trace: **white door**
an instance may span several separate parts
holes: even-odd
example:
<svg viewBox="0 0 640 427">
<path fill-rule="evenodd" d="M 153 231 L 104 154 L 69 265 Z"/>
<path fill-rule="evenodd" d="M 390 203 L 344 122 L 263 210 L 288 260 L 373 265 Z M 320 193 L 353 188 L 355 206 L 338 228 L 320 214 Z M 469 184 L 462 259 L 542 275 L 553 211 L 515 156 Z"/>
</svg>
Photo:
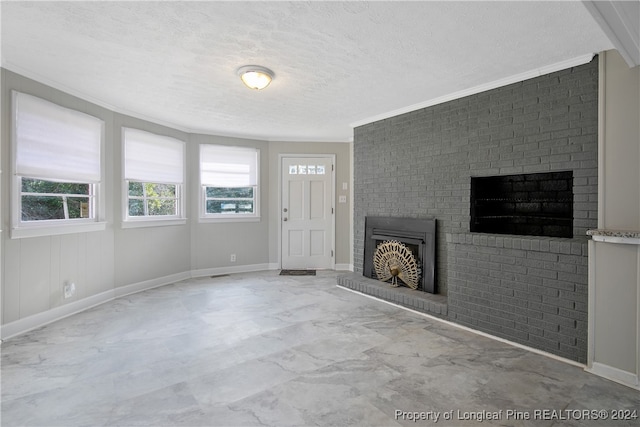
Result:
<svg viewBox="0 0 640 427">
<path fill-rule="evenodd" d="M 282 232 L 282 269 L 330 269 L 334 267 L 333 258 L 333 157 L 283 157 L 282 162 L 281 216 Z"/>
</svg>

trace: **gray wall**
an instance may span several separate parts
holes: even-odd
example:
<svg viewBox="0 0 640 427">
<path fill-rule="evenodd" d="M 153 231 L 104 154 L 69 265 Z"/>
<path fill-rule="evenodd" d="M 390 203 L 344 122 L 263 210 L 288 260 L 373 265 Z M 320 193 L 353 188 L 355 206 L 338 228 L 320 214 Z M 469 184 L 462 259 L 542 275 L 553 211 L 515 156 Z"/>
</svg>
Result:
<svg viewBox="0 0 640 427">
<path fill-rule="evenodd" d="M 4 324 L 44 312 L 69 303 L 113 289 L 115 277 L 114 209 L 106 209 L 106 220 L 109 224 L 105 231 L 16 239 L 10 239 L 10 170 L 11 89 L 41 97 L 63 106 L 87 113 L 105 121 L 105 139 L 113 141 L 114 116 L 113 112 L 2 69 L 1 93 L 2 105 L 1 128 L 2 187 L 1 212 L 2 227 L 2 323 Z M 106 170 L 104 187 L 107 206 L 114 206 L 113 144 L 107 144 L 105 148 Z M 68 280 L 75 281 L 77 288 L 75 296 L 67 300 L 63 299 L 63 283 Z"/>
<path fill-rule="evenodd" d="M 189 269 L 189 224 L 171 226 L 132 228 L 121 228 L 123 214 L 122 161 L 123 157 L 122 148 L 122 127 L 131 127 L 162 135 L 169 136 L 187 142 L 187 152 L 189 152 L 189 137 L 187 133 L 146 121 L 115 113 L 113 132 L 113 139 L 107 138 L 107 144 L 111 145 L 113 151 L 112 172 L 113 203 L 106 205 L 112 212 L 115 249 L 114 254 L 115 264 L 114 269 L 115 287 L 121 287 L 190 270 Z"/>
<path fill-rule="evenodd" d="M 189 216 L 191 220 L 191 270 L 207 272 L 208 269 L 223 268 L 241 269 L 240 265 L 251 266 L 250 269 L 268 269 L 268 247 L 269 189 L 270 185 L 269 176 L 269 144 L 265 141 L 197 134 L 192 134 L 190 140 L 189 164 L 192 165 L 188 171 L 191 181 L 191 192 L 192 196 L 188 205 Z M 199 196 L 200 192 L 198 158 L 199 144 L 213 144 L 251 147 L 260 149 L 260 217 L 259 221 L 241 222 L 198 222 Z M 236 262 L 230 262 L 230 254 L 236 254 Z"/>
<path fill-rule="evenodd" d="M 640 270 L 640 244 L 621 244 L 590 241 L 590 268 L 589 286 L 590 302 L 589 318 L 591 322 L 590 355 L 589 366 L 593 372 L 638 388 L 640 373 Z M 607 51 L 601 55 L 601 113 L 599 173 L 601 190 L 599 208 L 599 228 L 609 230 L 631 230 L 640 233 L 640 67 L 629 68 L 617 51 Z"/>
<path fill-rule="evenodd" d="M 586 299 L 587 262 L 585 231 L 597 226 L 597 138 L 598 62 L 595 58 L 591 63 L 524 81 L 359 127 L 355 129 L 354 150 L 354 271 L 363 272 L 364 220 L 367 215 L 410 217 L 434 217 L 438 220 L 437 243 L 437 281 L 440 292 L 448 295 L 449 318 L 459 323 L 576 360 L 586 359 Z M 574 172 L 574 239 L 517 238 L 469 233 L 470 205 L 470 177 L 570 170 Z"/>
<path fill-rule="evenodd" d="M 4 337 L 5 325 L 12 324 L 8 331 L 16 333 L 118 295 L 170 282 L 179 277 L 251 270 L 274 269 L 279 267 L 277 225 L 278 218 L 269 219 L 277 207 L 277 189 L 278 154 L 334 153 L 337 161 L 337 182 L 342 183 L 351 176 L 350 144 L 298 143 L 280 143 L 212 135 L 192 134 L 115 112 L 5 69 L 0 69 L 2 81 L 1 156 L 2 177 L 0 190 L 1 216 L 1 316 Z M 10 239 L 10 168 L 11 90 L 18 90 L 97 117 L 105 121 L 105 179 L 106 229 L 102 231 L 17 239 Z M 133 127 L 187 141 L 186 223 L 181 225 L 135 228 L 122 228 L 122 169 L 121 126 Z M 258 147 L 261 151 L 261 219 L 253 222 L 205 223 L 198 222 L 198 147 L 200 143 Z M 337 217 L 336 264 L 344 266 L 350 265 L 350 249 L 351 221 L 348 204 L 338 204 L 336 199 Z M 62 297 L 63 284 L 67 281 L 76 282 L 77 294 L 68 300 Z M 336 198 L 349 192 L 336 189 Z M 236 254 L 236 263 L 229 261 L 232 253 Z"/>
</svg>

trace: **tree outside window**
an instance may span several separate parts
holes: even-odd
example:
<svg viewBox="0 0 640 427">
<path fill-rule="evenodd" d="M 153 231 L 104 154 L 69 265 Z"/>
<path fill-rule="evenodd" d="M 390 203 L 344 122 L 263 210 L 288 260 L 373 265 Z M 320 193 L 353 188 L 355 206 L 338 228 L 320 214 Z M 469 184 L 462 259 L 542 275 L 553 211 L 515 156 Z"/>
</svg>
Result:
<svg viewBox="0 0 640 427">
<path fill-rule="evenodd" d="M 177 189 L 175 184 L 169 184 L 147 183 L 130 181 L 128 185 L 129 191 L 129 200 L 128 213 L 130 217 L 151 216 L 174 216 L 178 214 L 177 210 L 178 204 Z"/>
<path fill-rule="evenodd" d="M 104 224 L 99 222 L 104 208 L 99 196 L 102 182 L 102 150 L 104 131 L 104 122 L 98 118 L 75 110 L 70 109 L 28 94 L 12 91 L 12 190 L 11 237 L 16 238 L 62 234 L 73 232 L 104 229 Z"/>
<path fill-rule="evenodd" d="M 58 182 L 28 178 L 21 178 L 21 221 L 30 221 L 69 219 L 89 218 L 91 212 L 89 206 L 93 199 L 91 184 L 81 183 Z"/>
<path fill-rule="evenodd" d="M 211 214 L 254 214 L 254 187 L 229 188 L 211 187 L 206 187 L 206 213 Z"/>
<path fill-rule="evenodd" d="M 259 165 L 259 150 L 251 147 L 222 146 L 210 144 L 200 144 L 200 182 L 202 190 L 202 203 L 201 218 L 214 220 L 218 218 L 228 220 L 234 218 L 254 219 L 259 217 L 258 189 Z"/>
<path fill-rule="evenodd" d="M 125 206 L 124 219 L 131 222 L 148 220 L 172 220 L 184 218 L 182 191 L 184 183 L 184 164 L 185 142 L 170 137 L 159 135 L 136 129 L 123 128 L 124 154 Z"/>
</svg>

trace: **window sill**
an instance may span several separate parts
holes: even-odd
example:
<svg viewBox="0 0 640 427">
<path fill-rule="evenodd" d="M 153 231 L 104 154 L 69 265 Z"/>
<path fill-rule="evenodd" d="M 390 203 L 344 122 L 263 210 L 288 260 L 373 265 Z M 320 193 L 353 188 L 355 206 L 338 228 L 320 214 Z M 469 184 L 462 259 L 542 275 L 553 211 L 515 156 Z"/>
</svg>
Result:
<svg viewBox="0 0 640 427">
<path fill-rule="evenodd" d="M 68 234 L 101 231 L 105 231 L 107 223 L 105 222 L 91 222 L 89 223 L 65 224 L 59 224 L 53 225 L 49 224 L 45 225 L 33 225 L 14 228 L 11 231 L 11 239 L 15 239 L 48 236 Z"/>
<path fill-rule="evenodd" d="M 184 225 L 188 222 L 186 218 L 159 219 L 146 219 L 141 219 L 122 221 L 121 228 L 126 229 L 134 228 L 155 227 L 171 226 Z"/>
<path fill-rule="evenodd" d="M 260 222 L 261 218 L 259 216 L 243 217 L 230 217 L 224 216 L 226 217 L 200 217 L 199 220 L 200 223 L 226 223 L 247 222 Z"/>
</svg>

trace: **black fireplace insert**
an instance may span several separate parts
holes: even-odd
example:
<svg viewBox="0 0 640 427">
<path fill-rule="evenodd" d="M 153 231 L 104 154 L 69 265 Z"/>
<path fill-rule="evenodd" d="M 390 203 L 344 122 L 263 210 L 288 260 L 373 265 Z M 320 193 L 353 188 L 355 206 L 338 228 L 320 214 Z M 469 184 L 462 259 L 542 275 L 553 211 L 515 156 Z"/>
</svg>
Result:
<svg viewBox="0 0 640 427">
<path fill-rule="evenodd" d="M 384 241 L 395 240 L 400 242 L 409 248 L 414 256 L 421 271 L 421 278 L 419 283 L 418 290 L 431 293 L 436 293 L 435 276 L 435 257 L 436 219 L 430 219 L 387 217 L 373 217 L 367 216 L 365 221 L 364 276 L 377 279 L 373 265 L 373 259 L 377 246 Z"/>
</svg>

